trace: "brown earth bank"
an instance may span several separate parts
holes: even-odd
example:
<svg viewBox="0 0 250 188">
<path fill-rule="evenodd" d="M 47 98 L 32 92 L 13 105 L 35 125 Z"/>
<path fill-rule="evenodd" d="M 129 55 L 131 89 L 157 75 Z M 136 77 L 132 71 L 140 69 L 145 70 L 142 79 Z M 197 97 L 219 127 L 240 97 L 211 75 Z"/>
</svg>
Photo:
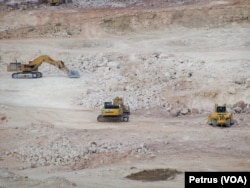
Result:
<svg viewBox="0 0 250 188">
<path fill-rule="evenodd" d="M 0 187 L 168 187 L 184 187 L 184 171 L 248 171 L 250 166 L 250 133 L 250 57 L 249 52 L 250 48 L 249 1 L 243 1 L 162 1 L 110 1 L 98 8 L 94 1 L 85 4 L 73 0 L 73 4 L 56 6 L 41 5 L 34 7 L 8 9 L 2 4 L 0 14 L 0 169 Z M 81 77 L 77 79 L 69 78 L 57 68 L 45 63 L 38 68 L 44 75 L 39 79 L 11 79 L 11 73 L 6 71 L 6 65 L 10 62 L 18 61 L 24 63 L 44 54 L 48 55 L 57 60 L 63 60 L 68 67 L 79 71 Z M 109 101 L 120 95 L 131 109 L 130 121 L 126 123 L 101 123 L 96 120 L 104 101 Z M 213 127 L 207 124 L 208 115 L 213 109 L 215 103 L 222 104 L 226 103 L 229 111 L 234 116 L 234 124 L 229 127 Z"/>
<path fill-rule="evenodd" d="M 168 28 L 173 24 L 191 28 L 208 27 L 217 27 L 232 23 L 232 22 L 241 23 L 249 23 L 250 5 L 248 1 L 240 1 L 232 3 L 224 3 L 226 4 L 207 3 L 199 6 L 191 5 L 148 9 L 147 6 L 143 9 L 139 8 L 97 9 L 94 11 L 90 9 L 70 9 L 66 7 L 59 9 L 52 7 L 45 8 L 45 7 L 35 10 L 2 11 L 1 18 L 0 39 L 16 38 L 71 37 L 79 37 L 83 36 L 88 37 L 101 37 L 107 34 L 116 34 L 120 35 L 138 33 L 145 31 L 155 30 Z"/>
</svg>

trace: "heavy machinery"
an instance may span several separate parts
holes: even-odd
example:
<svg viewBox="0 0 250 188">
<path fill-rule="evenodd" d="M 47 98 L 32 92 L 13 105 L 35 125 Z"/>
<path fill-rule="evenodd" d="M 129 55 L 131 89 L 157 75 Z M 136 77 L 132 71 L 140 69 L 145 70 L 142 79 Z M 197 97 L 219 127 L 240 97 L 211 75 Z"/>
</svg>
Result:
<svg viewBox="0 0 250 188">
<path fill-rule="evenodd" d="M 208 123 L 211 125 L 216 126 L 218 125 L 225 126 L 229 127 L 233 122 L 233 115 L 231 113 L 227 112 L 226 106 L 225 104 L 220 106 L 217 104 L 215 104 L 214 112 L 211 113 L 208 117 Z"/>
<path fill-rule="evenodd" d="M 130 110 L 129 106 L 124 105 L 123 98 L 119 97 L 117 97 L 113 99 L 113 102 L 104 102 L 104 106 L 101 110 L 101 114 L 97 117 L 97 121 L 100 122 L 123 122 L 121 121 L 128 122 L 129 120 Z"/>
<path fill-rule="evenodd" d="M 48 0 L 47 2 L 50 4 L 48 5 L 55 6 L 66 3 L 67 4 L 68 3 L 72 3 L 72 0 Z"/>
<path fill-rule="evenodd" d="M 12 78 L 16 79 L 19 78 L 40 78 L 42 77 L 42 73 L 38 71 L 39 66 L 41 66 L 43 62 L 45 62 L 55 66 L 61 70 L 67 73 L 69 78 L 79 78 L 80 76 L 80 74 L 75 70 L 71 70 L 66 67 L 63 61 L 60 60 L 58 61 L 53 60 L 52 58 L 46 55 L 42 55 L 27 63 L 29 64 L 23 64 L 19 62 L 12 62 L 7 65 L 7 71 L 10 72 L 15 72 L 15 73 L 12 74 Z M 19 72 L 16 71 L 21 71 Z"/>
<path fill-rule="evenodd" d="M 60 0 L 48 0 L 48 3 L 53 6 L 61 4 L 63 2 Z"/>
</svg>

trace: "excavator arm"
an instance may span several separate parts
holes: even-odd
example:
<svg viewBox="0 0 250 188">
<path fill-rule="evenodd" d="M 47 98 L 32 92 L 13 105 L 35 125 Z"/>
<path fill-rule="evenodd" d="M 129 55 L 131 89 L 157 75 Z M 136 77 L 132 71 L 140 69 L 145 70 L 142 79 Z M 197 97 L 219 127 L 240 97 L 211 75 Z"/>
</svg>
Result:
<svg viewBox="0 0 250 188">
<path fill-rule="evenodd" d="M 30 71 L 34 71 L 39 69 L 37 68 L 43 64 L 41 63 L 44 63 L 45 62 L 55 66 L 61 70 L 67 73 L 69 72 L 69 70 L 65 65 L 63 61 L 56 61 L 54 60 L 50 57 L 46 55 L 41 55 L 43 56 L 40 56 L 29 62 L 29 66 L 30 66 L 32 70 Z"/>
<path fill-rule="evenodd" d="M 80 74 L 75 70 L 71 70 L 66 67 L 63 61 L 59 60 L 60 61 L 56 61 L 50 57 L 46 55 L 42 55 L 38 57 L 31 61 L 29 61 L 29 64 L 24 64 L 16 62 L 14 63 L 10 63 L 7 67 L 7 71 L 11 72 L 14 71 L 20 71 L 22 72 L 17 72 L 12 74 L 12 77 L 15 78 L 38 78 L 42 77 L 42 73 L 40 72 L 38 72 L 38 68 L 45 62 L 57 67 L 58 68 L 63 71 L 67 73 L 70 78 L 79 78 L 80 76 Z"/>
</svg>

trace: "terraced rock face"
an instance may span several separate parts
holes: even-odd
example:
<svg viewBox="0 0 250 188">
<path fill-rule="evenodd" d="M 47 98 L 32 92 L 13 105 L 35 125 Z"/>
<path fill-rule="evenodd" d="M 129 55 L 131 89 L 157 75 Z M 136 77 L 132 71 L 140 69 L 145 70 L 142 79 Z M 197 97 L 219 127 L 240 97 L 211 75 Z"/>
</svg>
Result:
<svg viewBox="0 0 250 188">
<path fill-rule="evenodd" d="M 193 6 L 185 6 L 183 3 L 165 7 L 163 2 L 161 2 L 164 8 L 147 9 L 148 3 L 142 3 L 137 9 L 136 5 L 134 9 L 120 9 L 118 11 L 107 8 L 107 9 L 98 10 L 98 13 L 93 14 L 87 9 L 71 9 L 63 6 L 56 9 L 53 7 L 42 7 L 38 9 L 23 10 L 23 12 L 29 11 L 29 14 L 23 14 L 18 11 L 3 11 L 1 14 L 2 19 L 0 29 L 0 38 L 23 38 L 56 37 L 64 37 L 87 36 L 95 37 L 96 36 L 102 36 L 108 33 L 121 35 L 135 33 L 139 33 L 146 30 L 151 31 L 169 28 L 172 24 L 191 28 L 210 27 L 218 27 L 235 22 L 238 23 L 249 23 L 250 6 L 248 2 L 237 4 L 228 3 L 221 5 L 211 4 L 205 2 L 197 9 Z M 144 7 L 144 9 L 140 9 L 140 7 Z M 97 4 L 101 6 L 99 2 Z"/>
</svg>

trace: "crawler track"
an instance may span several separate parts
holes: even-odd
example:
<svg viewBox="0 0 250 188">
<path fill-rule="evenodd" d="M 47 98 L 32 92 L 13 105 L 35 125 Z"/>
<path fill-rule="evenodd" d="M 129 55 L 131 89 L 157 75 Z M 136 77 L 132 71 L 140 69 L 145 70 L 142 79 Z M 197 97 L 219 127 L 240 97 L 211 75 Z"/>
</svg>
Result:
<svg viewBox="0 0 250 188">
<path fill-rule="evenodd" d="M 16 72 L 18 73 L 13 73 L 12 76 L 12 78 L 17 79 L 29 79 L 40 78 L 42 77 L 42 73 L 40 72 Z"/>
<path fill-rule="evenodd" d="M 129 121 L 129 117 L 128 115 L 116 116 L 104 116 L 100 115 L 97 117 L 97 121 L 100 122 L 127 122 Z"/>
</svg>

